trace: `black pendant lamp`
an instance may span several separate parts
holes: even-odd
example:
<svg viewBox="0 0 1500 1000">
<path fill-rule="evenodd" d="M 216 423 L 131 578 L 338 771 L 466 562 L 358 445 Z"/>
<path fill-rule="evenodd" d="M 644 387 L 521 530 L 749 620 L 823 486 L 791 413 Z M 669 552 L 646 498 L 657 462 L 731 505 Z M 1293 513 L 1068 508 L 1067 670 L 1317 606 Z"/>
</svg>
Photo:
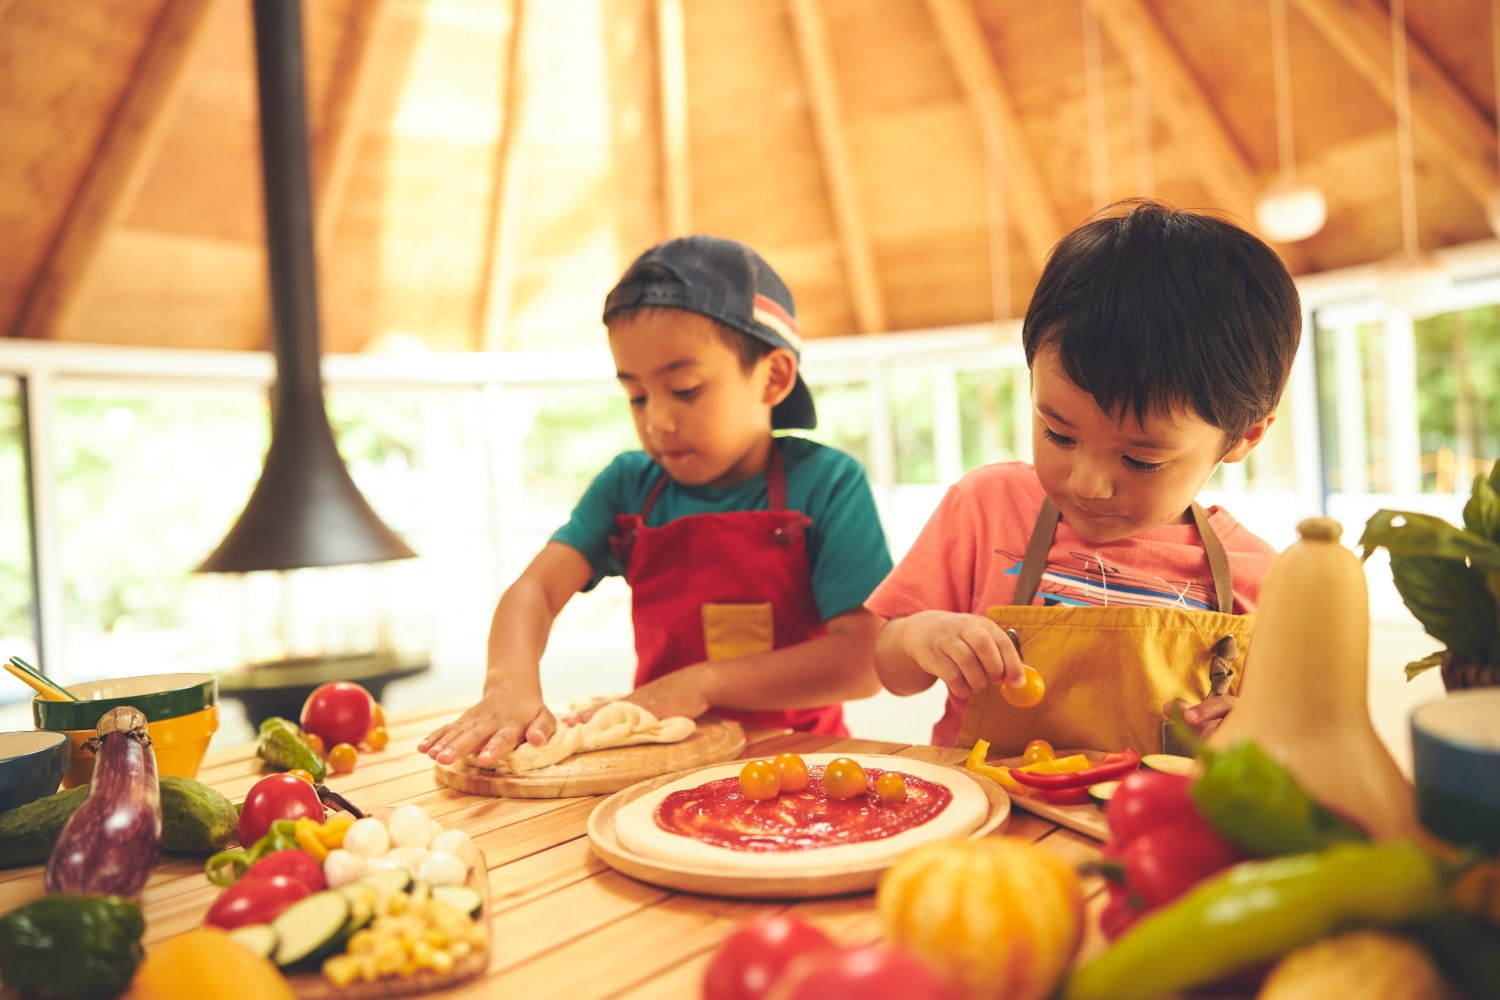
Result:
<svg viewBox="0 0 1500 1000">
<path fill-rule="evenodd" d="M 197 571 L 228 573 L 367 563 L 414 557 L 415 553 L 377 515 L 356 487 L 337 449 L 325 410 L 321 377 L 300 0 L 254 0 L 254 19 L 266 225 L 276 370 L 270 445 L 261 477 L 237 522 Z"/>
</svg>

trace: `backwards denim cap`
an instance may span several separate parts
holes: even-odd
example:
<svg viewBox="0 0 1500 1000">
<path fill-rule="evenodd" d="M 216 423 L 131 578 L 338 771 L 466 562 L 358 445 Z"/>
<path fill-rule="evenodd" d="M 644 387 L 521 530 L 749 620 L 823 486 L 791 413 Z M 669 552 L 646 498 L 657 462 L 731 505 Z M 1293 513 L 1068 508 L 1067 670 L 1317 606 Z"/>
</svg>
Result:
<svg viewBox="0 0 1500 1000">
<path fill-rule="evenodd" d="M 770 346 L 789 350 L 799 360 L 799 373 L 790 394 L 771 411 L 772 428 L 815 428 L 816 416 L 812 396 L 800 373 L 801 340 L 798 336 L 792 294 L 770 266 L 750 248 L 735 241 L 696 234 L 666 241 L 646 250 L 630 266 L 606 299 L 603 315 L 606 324 L 615 313 L 630 307 L 657 307 L 676 308 L 698 313 Z"/>
</svg>

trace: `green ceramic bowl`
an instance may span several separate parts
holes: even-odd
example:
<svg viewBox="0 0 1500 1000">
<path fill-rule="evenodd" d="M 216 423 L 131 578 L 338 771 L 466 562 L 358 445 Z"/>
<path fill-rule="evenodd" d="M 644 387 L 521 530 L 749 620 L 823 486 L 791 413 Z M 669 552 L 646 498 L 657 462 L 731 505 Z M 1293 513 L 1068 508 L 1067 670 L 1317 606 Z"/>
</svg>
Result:
<svg viewBox="0 0 1500 1000">
<path fill-rule="evenodd" d="M 70 757 L 69 738 L 63 733 L 27 731 L 0 733 L 0 813 L 56 792 Z"/>
<path fill-rule="evenodd" d="M 1414 778 L 1419 817 L 1426 829 L 1455 845 L 1478 848 L 1488 852 L 1500 851 L 1500 687 L 1453 692 L 1440 700 L 1419 706 L 1410 714 Z"/>
<path fill-rule="evenodd" d="M 32 700 L 34 722 L 39 729 L 63 731 L 91 730 L 96 727 L 100 717 L 111 708 L 126 705 L 134 706 L 145 714 L 149 723 L 198 712 L 218 703 L 217 676 L 207 673 L 169 673 L 135 676 L 70 685 L 66 689 L 83 701 L 73 702 L 50 701 L 37 696 Z"/>
</svg>

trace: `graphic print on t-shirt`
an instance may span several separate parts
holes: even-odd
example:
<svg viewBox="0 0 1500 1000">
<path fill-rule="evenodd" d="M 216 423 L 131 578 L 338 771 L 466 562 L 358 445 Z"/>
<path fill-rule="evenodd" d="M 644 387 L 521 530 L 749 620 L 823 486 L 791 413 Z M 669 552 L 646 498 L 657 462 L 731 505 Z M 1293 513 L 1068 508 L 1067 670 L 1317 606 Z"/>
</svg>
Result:
<svg viewBox="0 0 1500 1000">
<path fill-rule="evenodd" d="M 1154 576 L 1142 575 L 1107 562 L 1095 554 L 1083 552 L 1070 552 L 1067 560 L 1048 559 L 1038 587 L 1038 594 L 1044 605 L 1162 607 L 1201 610 L 1215 610 L 1212 585 L 1197 581 L 1170 581 Z M 996 549 L 995 554 L 1012 562 L 1003 574 L 1019 577 L 1022 563 L 1022 554 Z"/>
</svg>

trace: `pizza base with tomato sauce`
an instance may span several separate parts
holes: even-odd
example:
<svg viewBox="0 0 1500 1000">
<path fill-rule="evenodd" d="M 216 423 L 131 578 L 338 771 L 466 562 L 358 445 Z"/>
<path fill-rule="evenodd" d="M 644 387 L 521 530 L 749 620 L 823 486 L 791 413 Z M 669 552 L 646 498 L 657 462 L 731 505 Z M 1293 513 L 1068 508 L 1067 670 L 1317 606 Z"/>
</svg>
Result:
<svg viewBox="0 0 1500 1000">
<path fill-rule="evenodd" d="M 848 754 L 809 754 L 802 757 L 815 776 L 806 792 L 784 793 L 773 800 L 749 801 L 738 790 L 738 776 L 746 760 L 708 767 L 645 794 L 621 807 L 614 817 L 616 835 L 625 848 L 648 859 L 729 874 L 815 874 L 832 870 L 887 864 L 912 847 L 929 841 L 967 836 L 984 821 L 989 811 L 989 799 L 975 782 L 953 768 L 902 757 L 853 755 L 872 779 L 880 771 L 895 771 L 908 778 L 908 802 L 897 805 L 880 802 L 872 790 L 850 800 L 832 800 L 822 791 L 821 770 L 830 761 Z M 659 811 L 676 828 L 668 829 L 659 818 Z"/>
</svg>

